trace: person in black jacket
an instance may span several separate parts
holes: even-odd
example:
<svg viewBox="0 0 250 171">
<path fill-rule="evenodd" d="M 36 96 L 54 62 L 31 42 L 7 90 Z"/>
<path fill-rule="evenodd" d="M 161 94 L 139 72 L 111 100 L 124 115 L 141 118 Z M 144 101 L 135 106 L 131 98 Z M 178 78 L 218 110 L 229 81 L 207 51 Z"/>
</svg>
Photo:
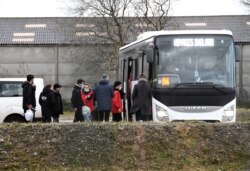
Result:
<svg viewBox="0 0 250 171">
<path fill-rule="evenodd" d="M 36 101 L 35 95 L 36 87 L 34 84 L 34 76 L 32 75 L 27 75 L 27 81 L 23 83 L 22 87 L 23 89 L 23 105 L 24 113 L 29 109 L 33 110 L 34 114 L 35 113 Z"/>
<path fill-rule="evenodd" d="M 60 93 L 60 89 L 62 86 L 60 84 L 56 83 L 55 85 L 54 83 L 53 89 L 54 87 L 52 102 L 53 104 L 52 109 L 53 107 L 52 112 L 53 110 L 52 114 L 53 122 L 59 122 L 59 118 L 60 114 L 63 114 L 63 107 L 62 98 Z"/>
<path fill-rule="evenodd" d="M 51 122 L 52 113 L 52 109 L 53 103 L 52 104 L 53 93 L 51 84 L 49 84 L 45 86 L 43 90 L 40 94 L 39 99 L 39 103 L 41 106 L 43 121 L 46 122 Z"/>
<path fill-rule="evenodd" d="M 130 112 L 132 113 L 136 113 L 136 120 L 139 121 L 147 121 L 151 119 L 152 111 L 152 106 L 151 108 L 152 102 L 151 104 L 152 98 L 152 93 L 151 88 L 148 84 L 146 78 L 144 74 L 141 74 L 139 80 L 138 84 L 135 85 L 132 93 L 132 97 L 133 103 Z"/>
<path fill-rule="evenodd" d="M 84 105 L 81 97 L 82 89 L 84 82 L 82 79 L 78 79 L 77 82 L 77 83 L 74 87 L 73 91 L 72 92 L 71 101 L 73 108 L 75 112 L 75 115 L 73 123 L 74 122 L 83 122 L 84 120 L 82 113 L 82 106 Z"/>
</svg>

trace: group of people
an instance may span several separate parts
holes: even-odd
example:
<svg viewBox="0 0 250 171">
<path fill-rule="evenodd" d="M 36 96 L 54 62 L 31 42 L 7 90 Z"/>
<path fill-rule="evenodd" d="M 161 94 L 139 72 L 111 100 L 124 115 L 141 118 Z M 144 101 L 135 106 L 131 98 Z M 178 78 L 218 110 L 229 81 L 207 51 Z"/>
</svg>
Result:
<svg viewBox="0 0 250 171">
<path fill-rule="evenodd" d="M 60 92 L 61 85 L 57 83 L 56 82 L 53 86 L 53 88 L 51 84 L 46 85 L 43 90 L 40 94 L 39 99 L 39 103 L 41 106 L 43 121 L 46 122 L 51 122 L 51 121 L 55 122 L 59 122 L 59 117 L 62 113 L 63 115 L 63 107 L 62 98 Z M 53 120 L 50 119 L 53 118 Z"/>
<path fill-rule="evenodd" d="M 109 122 L 110 113 L 112 113 L 112 122 L 118 122 L 122 121 L 123 104 L 122 99 L 125 94 L 122 89 L 122 84 L 119 80 L 114 82 L 113 87 L 109 82 L 109 76 L 106 74 L 104 74 L 99 82 L 95 86 L 93 90 L 91 90 L 89 84 L 85 83 L 82 79 L 77 80 L 77 82 L 72 93 L 71 101 L 75 112 L 75 116 L 74 121 L 75 122 L 89 121 L 90 119 L 84 115 L 85 106 L 88 106 L 91 112 L 91 121 Z M 152 95 L 151 87 L 148 84 L 145 75 L 141 73 L 138 84 L 135 85 L 132 94 L 132 99 L 133 103 L 129 112 L 135 114 L 136 118 L 136 121 L 148 121 L 152 119 L 152 107 L 151 103 Z"/>
<path fill-rule="evenodd" d="M 78 79 L 73 89 L 71 99 L 72 106 L 75 113 L 73 122 L 94 121 L 105 122 L 109 122 L 110 114 L 112 112 L 112 121 L 117 122 L 122 121 L 122 113 L 124 109 L 122 100 L 125 94 L 122 89 L 122 84 L 119 80 L 114 82 L 113 87 L 109 82 L 109 76 L 106 74 L 104 74 L 99 82 L 95 84 L 93 90 L 88 83 L 85 83 L 83 79 Z M 52 86 L 51 84 L 46 85 L 43 90 L 40 94 L 39 98 L 39 102 L 41 106 L 42 112 L 43 122 L 59 122 L 59 118 L 60 114 L 63 114 L 63 107 L 62 98 L 60 92 L 61 85 L 57 83 Z M 150 86 L 148 84 L 144 74 L 141 74 L 139 80 L 138 84 L 135 85 L 132 93 L 132 97 L 133 103 L 129 113 L 135 113 L 137 121 L 147 121 L 151 119 L 151 102 L 152 94 Z M 29 109 L 35 112 L 36 102 L 35 98 L 35 94 L 34 75 L 27 75 L 27 81 L 23 85 L 23 108 L 25 113 Z"/>
<path fill-rule="evenodd" d="M 122 97 L 123 93 L 121 89 L 122 85 L 120 81 L 116 81 L 113 86 L 109 84 L 109 76 L 106 74 L 104 74 L 99 82 L 95 86 L 93 90 L 91 89 L 89 84 L 84 82 L 82 79 L 78 79 L 74 88 L 72 92 L 71 101 L 73 108 L 75 112 L 74 122 L 92 121 L 109 122 L 110 114 L 112 112 L 112 120 L 118 122 L 122 120 L 123 105 L 122 104 Z M 86 105 L 90 110 L 90 118 L 86 113 L 85 115 Z"/>
<path fill-rule="evenodd" d="M 40 94 L 39 99 L 39 103 L 41 106 L 42 114 L 42 118 L 43 122 L 59 122 L 59 115 L 64 113 L 63 112 L 63 107 L 62 98 L 60 92 L 61 85 L 57 83 L 53 84 L 53 88 L 51 84 L 46 85 L 43 89 L 43 90 Z M 35 113 L 36 101 L 35 95 L 36 87 L 34 83 L 34 75 L 27 75 L 27 81 L 23 83 L 22 87 L 23 89 L 23 106 L 24 112 L 25 114 L 27 110 L 32 110 L 34 114 Z"/>
</svg>

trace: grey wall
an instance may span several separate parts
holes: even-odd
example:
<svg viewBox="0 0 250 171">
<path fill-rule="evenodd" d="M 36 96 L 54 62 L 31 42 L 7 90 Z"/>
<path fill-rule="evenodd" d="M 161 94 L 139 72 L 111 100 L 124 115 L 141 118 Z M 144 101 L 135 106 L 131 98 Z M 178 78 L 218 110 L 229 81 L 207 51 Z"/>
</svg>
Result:
<svg viewBox="0 0 250 171">
<path fill-rule="evenodd" d="M 52 47 L 1 47 L 0 50 L 0 57 L 1 61 L 0 68 L 0 75 L 3 77 L 22 77 L 26 75 L 27 74 L 31 73 L 37 76 L 38 77 L 43 77 L 46 81 L 50 81 L 55 79 L 55 57 L 54 59 L 55 53 L 55 49 Z"/>
<path fill-rule="evenodd" d="M 44 84 L 53 84 L 57 82 L 63 85 L 62 92 L 63 99 L 70 100 L 72 90 L 75 83 L 77 79 L 82 78 L 87 82 L 93 85 L 94 83 L 99 81 L 99 79 L 104 72 L 110 74 L 112 83 L 115 77 L 115 73 L 111 73 L 109 72 L 93 66 L 94 61 L 100 61 L 101 56 L 96 56 L 96 58 L 91 57 L 93 62 L 88 63 L 87 57 L 88 58 L 87 54 L 89 53 L 90 49 L 93 49 L 92 45 L 86 45 L 82 46 L 18 46 L 20 47 L 12 46 L 4 46 L 0 47 L 0 57 L 1 61 L 0 66 L 0 77 L 26 77 L 27 74 L 34 74 L 36 77 L 40 77 L 44 79 Z"/>
<path fill-rule="evenodd" d="M 33 74 L 37 77 L 40 77 L 44 79 L 44 84 L 54 84 L 56 81 L 63 85 L 62 92 L 63 99 L 70 100 L 71 93 L 74 85 L 77 79 L 81 78 L 92 85 L 97 82 L 103 73 L 109 73 L 111 78 L 111 83 L 116 79 L 116 72 L 109 72 L 105 70 L 105 63 L 107 63 L 100 55 L 91 55 L 96 48 L 94 45 L 70 46 L 59 46 L 55 45 L 43 46 L 18 46 L 12 45 L 10 46 L 0 46 L 0 77 L 24 77 L 28 74 Z M 236 69 L 237 75 L 237 89 L 238 97 L 241 99 L 250 101 L 250 45 L 240 45 L 242 53 L 241 54 L 241 61 L 237 65 Z M 101 65 L 96 65 L 98 63 Z"/>
<path fill-rule="evenodd" d="M 245 100 L 250 101 L 250 45 L 244 44 L 246 45 L 240 45 L 241 51 L 241 60 L 237 65 L 237 74 L 238 92 L 238 96 L 241 100 Z"/>
</svg>

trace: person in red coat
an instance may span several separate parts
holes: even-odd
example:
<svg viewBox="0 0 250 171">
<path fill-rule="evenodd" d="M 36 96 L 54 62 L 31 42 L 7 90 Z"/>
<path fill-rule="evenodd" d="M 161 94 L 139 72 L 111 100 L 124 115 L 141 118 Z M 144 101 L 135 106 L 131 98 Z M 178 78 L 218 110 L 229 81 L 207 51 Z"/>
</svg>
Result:
<svg viewBox="0 0 250 171">
<path fill-rule="evenodd" d="M 122 119 L 122 115 L 123 107 L 121 97 L 119 90 L 121 90 L 122 86 L 121 88 L 121 83 L 120 81 L 116 81 L 113 86 L 114 90 L 114 97 L 112 99 L 112 111 L 111 109 L 112 115 L 112 120 L 115 122 L 120 122 Z"/>
<path fill-rule="evenodd" d="M 94 94 L 92 90 L 91 91 L 90 87 L 88 83 L 85 83 L 83 90 L 81 94 L 82 100 L 85 105 L 89 107 L 91 111 L 91 116 L 93 121 L 95 119 L 93 115 L 94 111 Z"/>
</svg>

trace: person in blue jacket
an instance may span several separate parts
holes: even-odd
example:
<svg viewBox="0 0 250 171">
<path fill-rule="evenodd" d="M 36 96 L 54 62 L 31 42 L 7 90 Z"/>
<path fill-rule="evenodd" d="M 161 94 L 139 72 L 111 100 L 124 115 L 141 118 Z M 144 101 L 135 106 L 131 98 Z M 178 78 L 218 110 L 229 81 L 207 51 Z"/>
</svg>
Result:
<svg viewBox="0 0 250 171">
<path fill-rule="evenodd" d="M 112 106 L 112 99 L 114 95 L 114 92 L 113 88 L 111 84 L 109 84 L 109 76 L 106 74 L 104 74 L 98 84 L 97 84 L 94 89 L 95 99 L 96 97 L 98 115 L 97 120 L 103 122 L 101 121 L 109 122 L 109 118 Z"/>
</svg>

